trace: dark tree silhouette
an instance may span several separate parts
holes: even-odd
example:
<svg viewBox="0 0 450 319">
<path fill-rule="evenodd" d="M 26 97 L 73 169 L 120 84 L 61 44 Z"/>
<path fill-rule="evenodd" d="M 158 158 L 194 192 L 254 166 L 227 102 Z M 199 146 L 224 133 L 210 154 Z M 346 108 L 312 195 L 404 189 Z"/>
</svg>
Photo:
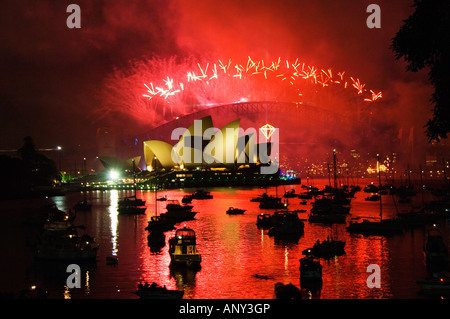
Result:
<svg viewBox="0 0 450 319">
<path fill-rule="evenodd" d="M 55 162 L 42 154 L 36 151 L 33 141 L 31 137 L 28 136 L 24 138 L 24 145 L 18 151 L 22 159 L 23 165 L 23 172 L 25 175 L 26 179 L 30 181 L 32 185 L 47 186 L 53 185 L 55 180 L 58 181 L 61 179 L 60 174 L 57 169 Z"/>
<path fill-rule="evenodd" d="M 414 0 L 415 12 L 408 18 L 392 40 L 392 49 L 396 55 L 396 59 L 404 58 L 408 64 L 407 71 L 416 72 L 425 68 L 428 72 L 429 79 L 434 89 L 431 99 L 433 107 L 433 116 L 426 124 L 426 133 L 430 142 L 434 140 L 438 141 L 442 138 L 446 138 L 450 130 L 450 21 L 450 0 Z"/>
</svg>

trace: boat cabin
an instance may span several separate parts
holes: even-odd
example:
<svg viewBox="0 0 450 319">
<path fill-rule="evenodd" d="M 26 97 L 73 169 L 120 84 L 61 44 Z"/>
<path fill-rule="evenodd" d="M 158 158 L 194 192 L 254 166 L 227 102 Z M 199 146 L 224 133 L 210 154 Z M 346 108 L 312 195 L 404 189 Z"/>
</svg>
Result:
<svg viewBox="0 0 450 319">
<path fill-rule="evenodd" d="M 201 261 L 201 257 L 200 253 L 196 250 L 196 238 L 195 231 L 189 228 L 185 227 L 177 230 L 174 237 L 169 240 L 169 251 L 172 263 L 175 264 L 183 264 L 187 266 L 199 266 Z"/>
</svg>

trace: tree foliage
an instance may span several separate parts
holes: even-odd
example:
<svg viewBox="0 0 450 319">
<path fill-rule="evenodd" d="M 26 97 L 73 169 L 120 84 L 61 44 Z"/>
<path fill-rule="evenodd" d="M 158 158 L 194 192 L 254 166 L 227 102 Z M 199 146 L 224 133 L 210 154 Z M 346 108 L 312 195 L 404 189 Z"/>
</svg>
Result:
<svg viewBox="0 0 450 319">
<path fill-rule="evenodd" d="M 414 72 L 424 69 L 428 69 L 428 77 L 434 89 L 431 99 L 433 107 L 433 116 L 426 124 L 426 133 L 430 141 L 434 140 L 438 141 L 442 138 L 446 138 L 450 130 L 450 18 L 450 0 L 414 0 L 415 11 L 408 18 L 392 40 L 392 49 L 396 55 L 396 59 L 403 59 L 408 63 L 407 70 Z"/>
</svg>

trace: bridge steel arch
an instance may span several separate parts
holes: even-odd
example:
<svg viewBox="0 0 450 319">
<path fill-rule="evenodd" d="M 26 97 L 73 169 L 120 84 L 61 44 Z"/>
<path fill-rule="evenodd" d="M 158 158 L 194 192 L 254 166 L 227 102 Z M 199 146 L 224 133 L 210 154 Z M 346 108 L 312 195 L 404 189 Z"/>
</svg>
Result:
<svg viewBox="0 0 450 319">
<path fill-rule="evenodd" d="M 192 113 L 175 118 L 151 129 L 147 132 L 131 137 L 134 142 L 137 137 L 138 141 L 157 139 L 167 140 L 175 128 L 182 127 L 188 127 L 197 119 L 210 115 L 214 118 L 213 114 L 225 114 L 229 117 L 240 118 L 250 118 L 259 115 L 264 114 L 273 116 L 274 114 L 278 116 L 283 115 L 295 115 L 294 119 L 304 118 L 311 122 L 338 128 L 344 131 L 348 128 L 351 122 L 353 126 L 357 120 L 356 116 L 351 116 L 324 109 L 314 106 L 292 102 L 264 101 L 255 101 L 253 102 L 245 102 L 226 104 L 222 104 L 211 107 L 200 108 Z"/>
</svg>

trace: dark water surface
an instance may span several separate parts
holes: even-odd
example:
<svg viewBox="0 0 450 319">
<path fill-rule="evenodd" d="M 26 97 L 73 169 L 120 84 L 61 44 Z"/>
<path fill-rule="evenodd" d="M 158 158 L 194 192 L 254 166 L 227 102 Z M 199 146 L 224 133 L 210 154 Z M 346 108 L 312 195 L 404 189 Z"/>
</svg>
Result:
<svg viewBox="0 0 450 319">
<path fill-rule="evenodd" d="M 32 285 L 39 286 L 49 291 L 49 298 L 124 298 L 138 298 L 131 292 L 136 290 L 136 284 L 141 281 L 156 282 L 169 288 L 184 289 L 184 299 L 199 298 L 273 298 L 273 287 L 276 282 L 291 283 L 299 287 L 299 260 L 304 249 L 311 247 L 318 239 L 323 240 L 329 236 L 346 242 L 344 255 L 328 260 L 320 259 L 323 266 L 323 285 L 320 291 L 310 296 L 314 298 L 421 298 L 416 280 L 422 280 L 426 275 L 423 252 L 425 231 L 423 227 L 406 231 L 402 234 L 390 237 L 351 235 L 345 230 L 346 224 L 337 224 L 330 226 L 305 222 L 305 233 L 296 244 L 277 241 L 267 235 L 267 230 L 258 229 L 255 223 L 258 214 L 275 210 L 262 210 L 250 199 L 266 191 L 265 189 L 233 188 L 214 188 L 208 189 L 215 198 L 210 200 L 193 200 L 194 210 L 198 212 L 195 220 L 183 222 L 177 225 L 181 227 L 185 225 L 195 230 L 197 235 L 197 248 L 202 255 L 202 266 L 200 271 L 171 271 L 167 244 L 160 252 L 152 252 L 147 244 L 147 222 L 154 213 L 154 193 L 149 191 L 138 191 L 138 197 L 145 198 L 147 207 L 146 215 L 134 216 L 122 216 L 117 213 L 117 200 L 132 193 L 124 191 L 96 191 L 88 193 L 88 199 L 94 204 L 91 212 L 78 212 L 74 224 L 86 226 L 85 231 L 100 244 L 96 263 L 80 264 L 82 271 L 82 288 L 66 288 L 67 263 L 34 261 L 29 246 L 33 239 L 32 225 L 26 214 L 40 207 L 42 200 L 5 201 L 1 203 L 0 247 L 2 254 L 0 282 L 0 292 L 14 292 Z M 351 214 L 346 220 L 359 216 L 379 216 L 379 202 L 365 202 L 366 193 L 358 192 L 352 202 Z M 395 216 L 397 207 L 400 211 L 409 209 L 412 204 L 395 204 L 390 195 L 383 195 L 383 213 L 386 218 Z M 60 209 L 68 211 L 82 197 L 82 193 L 72 193 L 65 196 L 51 198 Z M 381 270 L 381 288 L 368 288 L 366 282 L 369 275 L 366 271 L 369 264 L 378 264 Z M 192 193 L 194 189 L 159 191 L 158 196 L 181 200 L 186 193 Z M 290 209 L 307 209 L 307 213 L 299 213 L 299 218 L 308 219 L 310 200 L 307 205 L 299 205 L 299 198 L 289 199 Z M 245 215 L 227 215 L 226 210 L 231 206 L 246 209 Z M 278 196 L 293 188 L 300 194 L 303 190 L 299 185 L 278 187 Z M 116 256 L 119 262 L 116 266 L 106 265 L 106 256 Z M 447 220 L 440 226 L 447 240 L 449 235 Z M 160 213 L 165 211 L 166 202 L 157 202 Z M 413 205 L 421 205 L 421 198 L 419 194 L 414 200 Z M 267 188 L 267 193 L 275 196 L 276 188 Z M 328 181 L 319 182 L 315 184 L 320 188 Z M 255 273 L 269 279 L 255 278 Z M 166 232 L 167 240 L 174 232 Z"/>
</svg>

